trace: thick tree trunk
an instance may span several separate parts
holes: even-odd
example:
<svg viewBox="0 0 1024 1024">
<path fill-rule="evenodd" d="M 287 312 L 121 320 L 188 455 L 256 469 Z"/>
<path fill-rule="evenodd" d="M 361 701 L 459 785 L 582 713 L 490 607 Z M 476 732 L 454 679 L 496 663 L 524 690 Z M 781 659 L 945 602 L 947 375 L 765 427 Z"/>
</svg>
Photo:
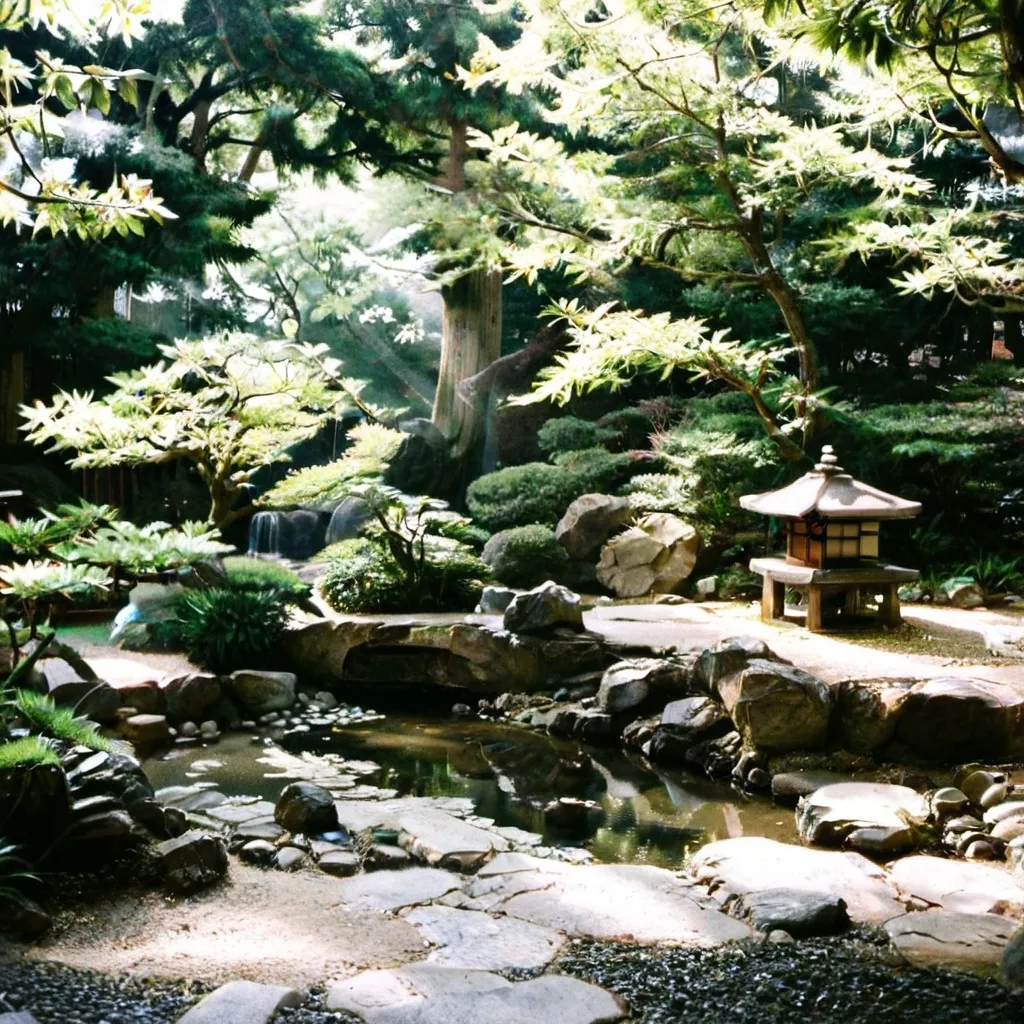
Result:
<svg viewBox="0 0 1024 1024">
<path fill-rule="evenodd" d="M 501 355 L 502 314 L 502 274 L 498 271 L 477 270 L 470 272 L 441 290 L 444 300 L 441 362 L 432 419 L 434 424 L 449 438 L 454 456 L 461 458 L 467 455 L 481 438 L 485 427 L 485 412 L 480 406 L 462 397 L 458 390 L 459 384 L 483 371 Z"/>
</svg>

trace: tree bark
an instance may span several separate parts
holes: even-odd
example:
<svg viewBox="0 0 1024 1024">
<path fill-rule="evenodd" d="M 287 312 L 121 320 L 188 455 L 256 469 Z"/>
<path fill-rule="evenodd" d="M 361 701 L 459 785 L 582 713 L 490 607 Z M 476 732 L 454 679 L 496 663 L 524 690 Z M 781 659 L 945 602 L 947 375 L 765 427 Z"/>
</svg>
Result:
<svg viewBox="0 0 1024 1024">
<path fill-rule="evenodd" d="M 443 302 L 442 355 L 432 421 L 449 438 L 454 456 L 465 457 L 482 437 L 485 425 L 484 409 L 460 396 L 458 388 L 460 383 L 482 372 L 501 356 L 502 310 L 502 276 L 500 271 L 474 270 L 442 289 Z"/>
</svg>

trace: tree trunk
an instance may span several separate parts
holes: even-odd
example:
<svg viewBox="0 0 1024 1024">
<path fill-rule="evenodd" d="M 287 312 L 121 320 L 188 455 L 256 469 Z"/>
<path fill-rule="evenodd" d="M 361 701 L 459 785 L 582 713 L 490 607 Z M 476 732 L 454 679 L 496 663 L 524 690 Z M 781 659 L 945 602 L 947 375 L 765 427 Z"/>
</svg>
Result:
<svg viewBox="0 0 1024 1024">
<path fill-rule="evenodd" d="M 502 276 L 500 271 L 475 270 L 442 289 L 443 302 L 442 354 L 432 419 L 434 424 L 449 438 L 454 456 L 465 457 L 481 438 L 485 427 L 484 409 L 460 396 L 457 385 L 484 370 L 501 355 L 502 313 Z"/>
</svg>

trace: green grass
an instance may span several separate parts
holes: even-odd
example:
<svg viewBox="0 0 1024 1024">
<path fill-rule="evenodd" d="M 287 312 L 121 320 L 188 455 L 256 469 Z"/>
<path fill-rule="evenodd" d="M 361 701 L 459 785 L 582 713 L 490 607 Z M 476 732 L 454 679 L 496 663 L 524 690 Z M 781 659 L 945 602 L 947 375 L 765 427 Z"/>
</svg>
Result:
<svg viewBox="0 0 1024 1024">
<path fill-rule="evenodd" d="M 31 728 L 47 736 L 100 751 L 110 752 L 113 748 L 110 741 L 99 734 L 91 723 L 75 716 L 71 709 L 57 708 L 51 698 L 34 692 L 21 690 L 16 693 L 15 704 L 19 712 L 27 721 Z"/>
<path fill-rule="evenodd" d="M 228 578 L 229 589 L 248 590 L 273 589 L 288 595 L 299 596 L 308 595 L 311 588 L 306 584 L 293 572 L 285 567 L 275 563 L 245 556 L 233 556 L 224 558 L 223 562 Z"/>
<path fill-rule="evenodd" d="M 0 744 L 0 770 L 29 766 L 60 765 L 60 760 L 57 754 L 38 736 L 29 736 L 6 743 Z"/>
</svg>

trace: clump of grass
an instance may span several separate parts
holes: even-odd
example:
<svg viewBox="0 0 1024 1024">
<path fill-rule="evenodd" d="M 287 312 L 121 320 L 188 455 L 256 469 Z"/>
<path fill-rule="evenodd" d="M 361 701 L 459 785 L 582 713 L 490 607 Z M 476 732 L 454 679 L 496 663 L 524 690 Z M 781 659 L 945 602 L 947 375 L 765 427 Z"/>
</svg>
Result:
<svg viewBox="0 0 1024 1024">
<path fill-rule="evenodd" d="M 232 556 L 224 559 L 223 564 L 228 578 L 228 588 L 234 590 L 276 590 L 289 597 L 300 598 L 309 596 L 312 587 L 305 583 L 290 569 L 275 563 L 245 556 Z"/>
<path fill-rule="evenodd" d="M 22 767 L 52 765 L 60 765 L 60 759 L 54 750 L 49 747 L 40 736 L 27 736 L 0 745 L 0 770 Z"/>
<path fill-rule="evenodd" d="M 19 690 L 15 698 L 15 705 L 21 715 L 29 723 L 29 727 L 45 735 L 77 745 L 85 746 L 98 751 L 110 752 L 113 748 L 110 741 L 99 734 L 93 724 L 77 717 L 70 709 L 58 708 L 50 697 L 30 691 Z"/>
</svg>

